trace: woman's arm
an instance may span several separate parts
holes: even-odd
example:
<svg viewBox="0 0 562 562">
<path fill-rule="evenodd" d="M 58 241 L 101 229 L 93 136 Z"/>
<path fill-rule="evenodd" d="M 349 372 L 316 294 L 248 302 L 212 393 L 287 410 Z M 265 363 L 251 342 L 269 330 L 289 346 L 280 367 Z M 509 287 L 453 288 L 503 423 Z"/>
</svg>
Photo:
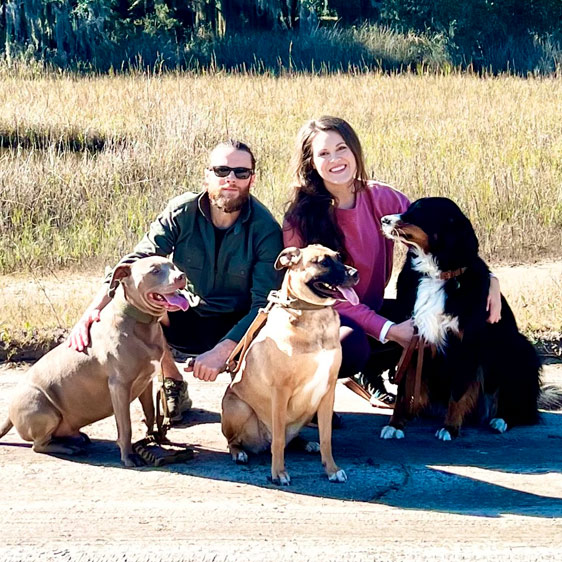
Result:
<svg viewBox="0 0 562 562">
<path fill-rule="evenodd" d="M 502 309 L 500 284 L 498 278 L 494 275 L 490 273 L 490 286 L 487 301 L 487 310 L 489 314 L 487 321 L 490 323 L 497 323 L 501 318 L 501 307 Z"/>
</svg>

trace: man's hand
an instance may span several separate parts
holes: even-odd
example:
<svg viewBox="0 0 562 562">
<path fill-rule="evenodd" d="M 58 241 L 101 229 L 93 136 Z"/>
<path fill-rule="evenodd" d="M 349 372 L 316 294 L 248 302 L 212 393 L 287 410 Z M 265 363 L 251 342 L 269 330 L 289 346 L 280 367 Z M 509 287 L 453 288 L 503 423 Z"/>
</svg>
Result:
<svg viewBox="0 0 562 562">
<path fill-rule="evenodd" d="M 401 323 L 392 325 L 388 331 L 386 338 L 388 340 L 394 341 L 400 345 L 405 349 L 409 344 L 412 339 L 414 332 L 414 324 L 412 319 L 409 319 Z"/>
<path fill-rule="evenodd" d="M 487 304 L 486 309 L 489 313 L 488 317 L 487 322 L 492 323 L 497 323 L 501 318 L 501 294 L 499 280 L 495 277 L 490 277 L 490 282 L 489 293 L 487 299 Z"/>
<path fill-rule="evenodd" d="M 231 340 L 223 340 L 212 349 L 198 356 L 194 361 L 184 368 L 184 372 L 193 372 L 193 376 L 201 380 L 208 381 L 214 381 L 220 373 L 224 371 L 226 367 L 226 361 L 234 348 L 236 347 L 237 343 Z"/>
<path fill-rule="evenodd" d="M 67 346 L 77 351 L 83 351 L 90 345 L 90 328 L 92 323 L 100 320 L 100 309 L 94 309 L 87 311 L 73 328 L 67 340 Z"/>
</svg>

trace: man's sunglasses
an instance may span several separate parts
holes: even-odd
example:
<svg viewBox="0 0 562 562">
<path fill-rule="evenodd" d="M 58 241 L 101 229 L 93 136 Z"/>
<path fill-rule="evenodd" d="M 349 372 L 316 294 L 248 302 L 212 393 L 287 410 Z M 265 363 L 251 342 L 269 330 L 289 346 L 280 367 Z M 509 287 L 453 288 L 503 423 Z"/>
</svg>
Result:
<svg viewBox="0 0 562 562">
<path fill-rule="evenodd" d="M 231 172 L 234 172 L 235 177 L 238 179 L 248 179 L 253 174 L 253 170 L 249 168 L 243 167 L 236 167 L 232 168 L 227 166 L 213 166 L 209 168 L 211 169 L 217 177 L 223 178 L 229 176 Z"/>
</svg>

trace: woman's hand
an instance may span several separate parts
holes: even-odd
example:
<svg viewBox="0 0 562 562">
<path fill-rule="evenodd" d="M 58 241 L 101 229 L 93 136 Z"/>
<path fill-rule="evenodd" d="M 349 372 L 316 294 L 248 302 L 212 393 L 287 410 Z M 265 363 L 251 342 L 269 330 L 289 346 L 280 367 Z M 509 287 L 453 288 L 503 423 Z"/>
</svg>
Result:
<svg viewBox="0 0 562 562">
<path fill-rule="evenodd" d="M 386 336 L 387 340 L 394 341 L 403 347 L 406 348 L 409 344 L 414 334 L 414 323 L 412 319 L 409 319 L 401 323 L 392 325 L 388 331 Z"/>
<path fill-rule="evenodd" d="M 501 318 L 501 310 L 502 306 L 501 299 L 501 294 L 499 280 L 495 277 L 490 277 L 490 282 L 489 293 L 488 293 L 486 309 L 489 313 L 488 317 L 487 322 L 492 323 L 497 323 Z"/>
</svg>

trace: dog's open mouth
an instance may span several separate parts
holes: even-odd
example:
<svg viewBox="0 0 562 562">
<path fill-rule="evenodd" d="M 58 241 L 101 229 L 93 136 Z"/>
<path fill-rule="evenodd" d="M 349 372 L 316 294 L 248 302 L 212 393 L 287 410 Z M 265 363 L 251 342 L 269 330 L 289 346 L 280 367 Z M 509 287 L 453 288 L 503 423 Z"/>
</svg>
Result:
<svg viewBox="0 0 562 562">
<path fill-rule="evenodd" d="M 334 298 L 341 301 L 348 301 L 350 304 L 355 305 L 359 304 L 359 299 L 355 291 L 351 287 L 336 286 L 320 281 L 313 282 L 314 290 L 319 294 L 328 298 Z"/>
<path fill-rule="evenodd" d="M 149 299 L 159 306 L 168 310 L 177 309 L 184 311 L 188 310 L 189 306 L 189 303 L 182 290 L 179 289 L 171 293 L 164 294 L 153 292 L 148 294 Z"/>
</svg>

